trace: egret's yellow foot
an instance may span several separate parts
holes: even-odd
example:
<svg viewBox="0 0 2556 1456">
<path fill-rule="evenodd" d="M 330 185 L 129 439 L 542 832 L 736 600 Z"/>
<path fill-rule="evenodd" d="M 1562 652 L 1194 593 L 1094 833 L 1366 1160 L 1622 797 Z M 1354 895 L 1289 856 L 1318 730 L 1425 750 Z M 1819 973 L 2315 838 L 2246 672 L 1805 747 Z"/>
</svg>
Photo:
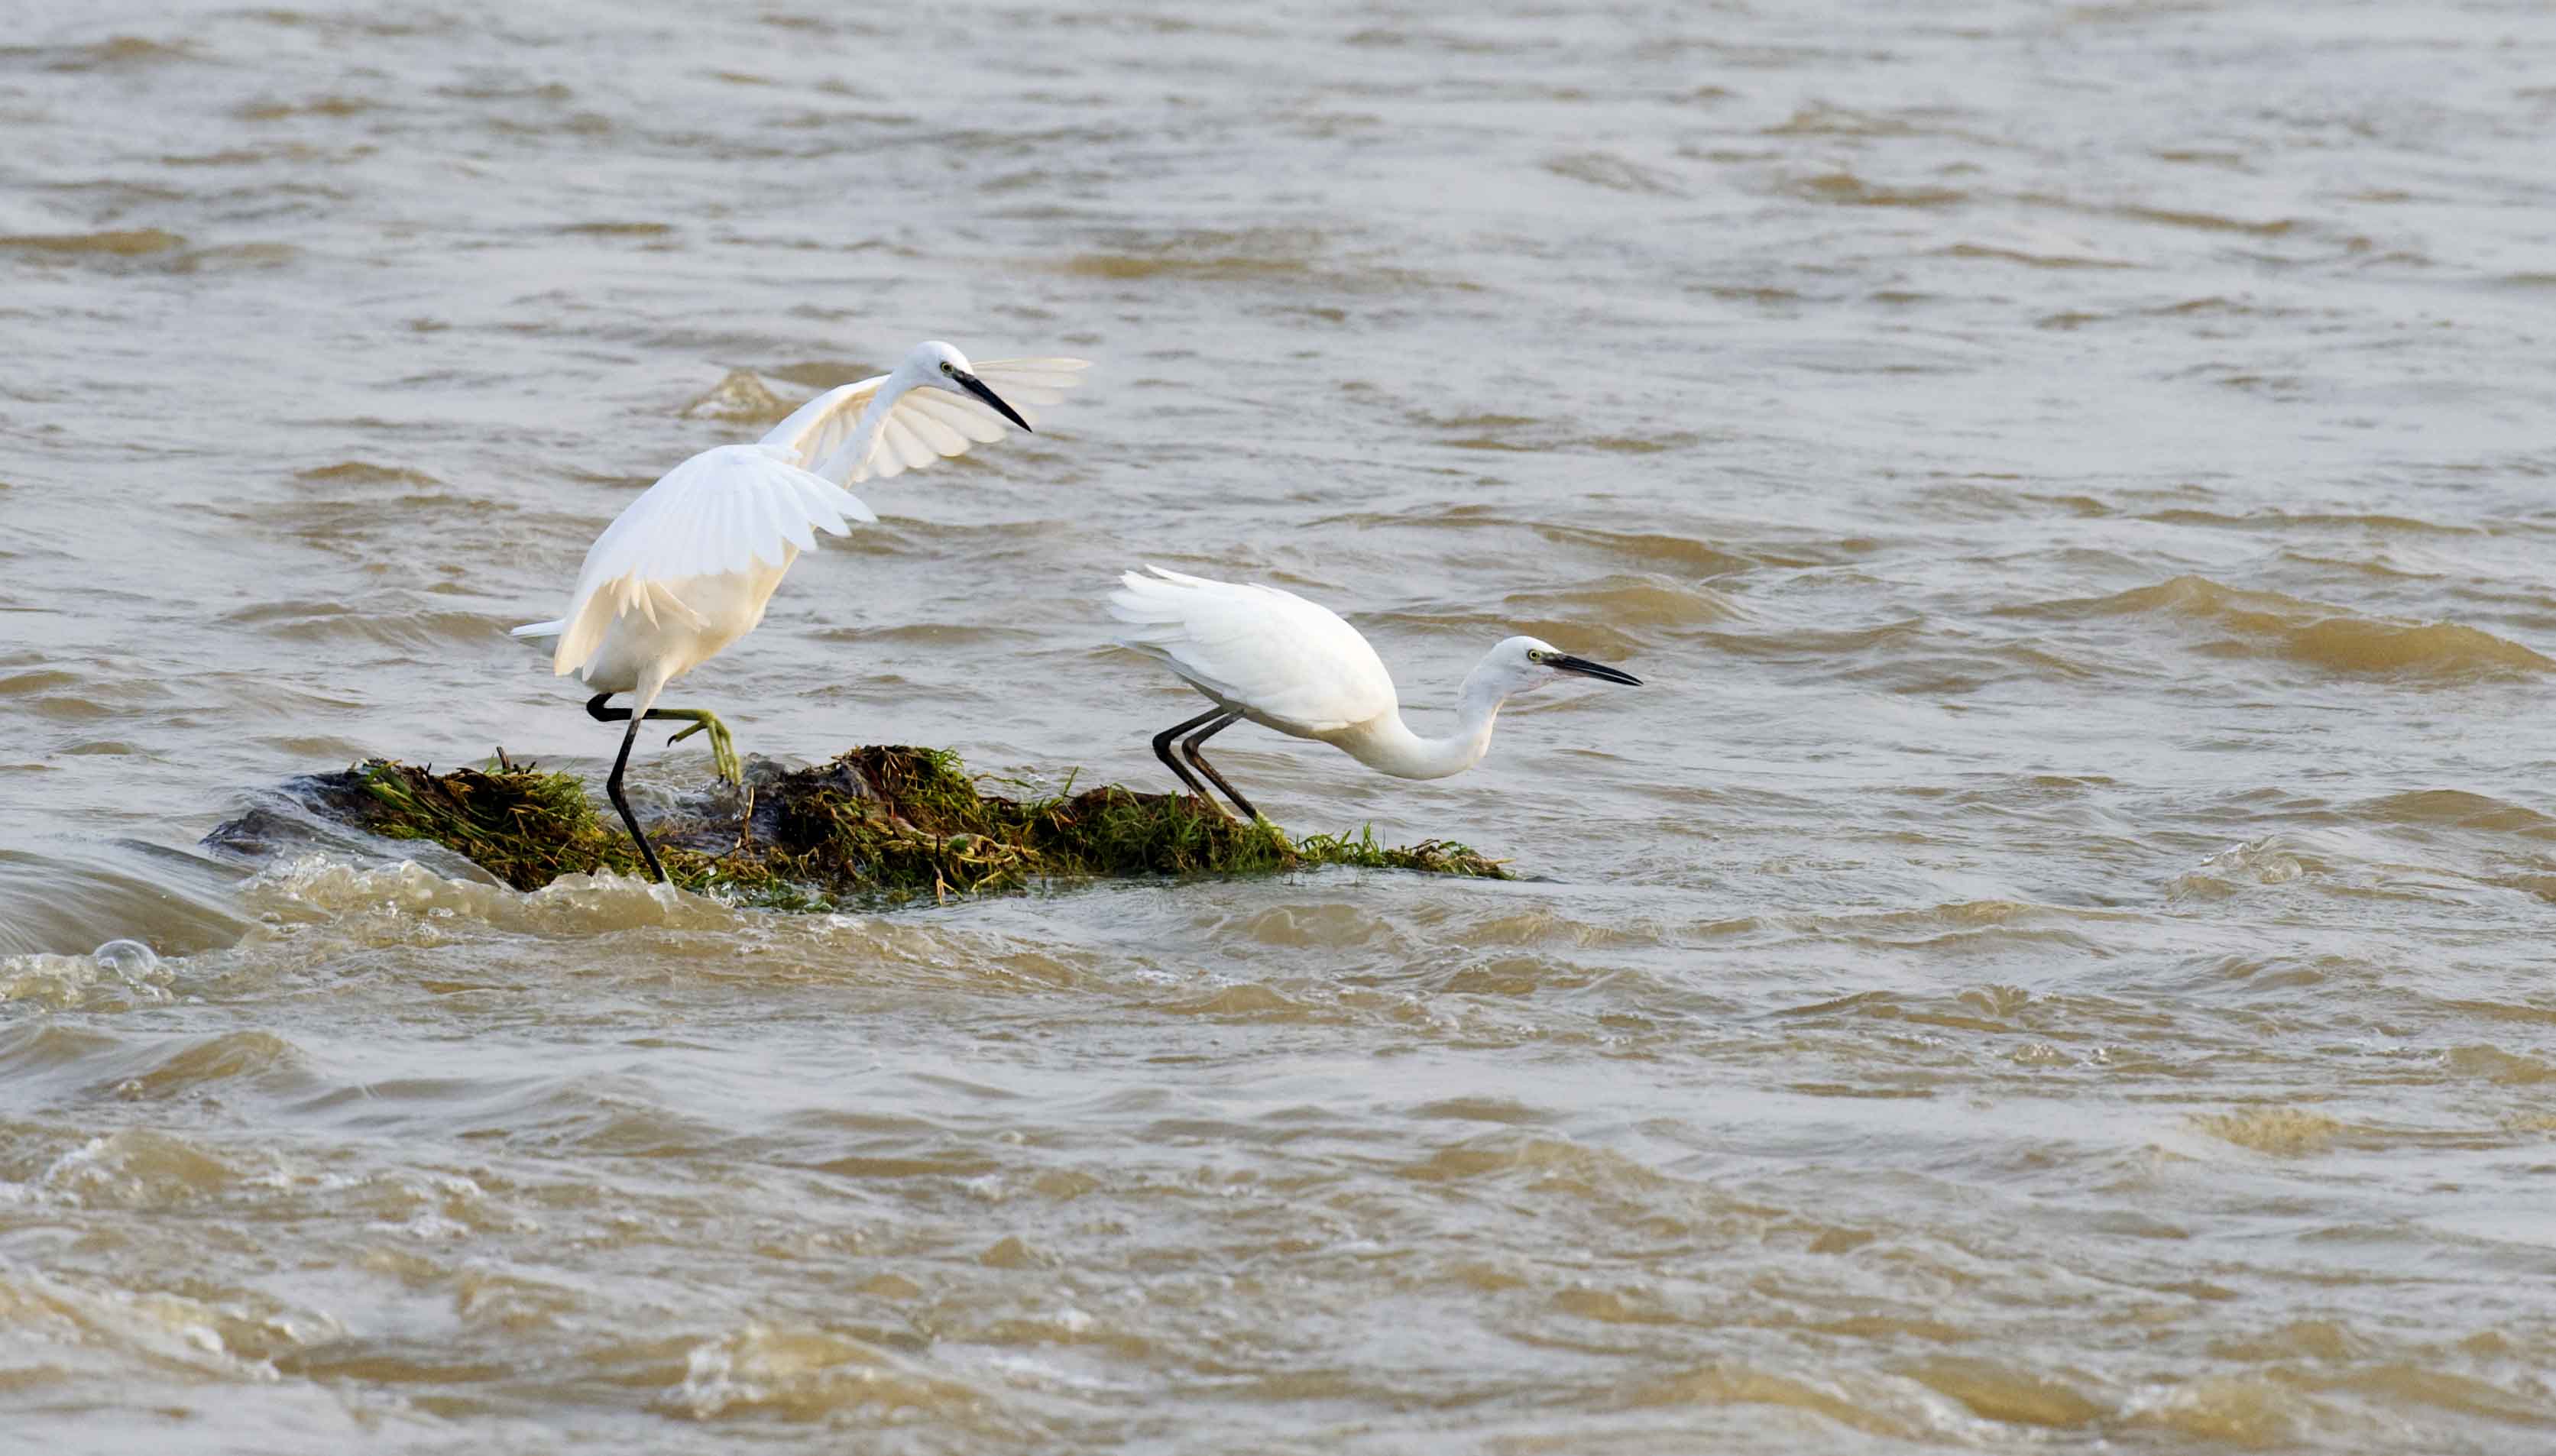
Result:
<svg viewBox="0 0 2556 1456">
<path fill-rule="evenodd" d="M 692 726 L 679 730 L 667 739 L 670 746 L 699 733 L 707 732 L 716 774 L 721 779 L 741 789 L 743 783 L 741 762 L 735 750 L 730 732 L 713 712 L 703 710 L 657 709 L 651 716 L 692 720 Z"/>
</svg>

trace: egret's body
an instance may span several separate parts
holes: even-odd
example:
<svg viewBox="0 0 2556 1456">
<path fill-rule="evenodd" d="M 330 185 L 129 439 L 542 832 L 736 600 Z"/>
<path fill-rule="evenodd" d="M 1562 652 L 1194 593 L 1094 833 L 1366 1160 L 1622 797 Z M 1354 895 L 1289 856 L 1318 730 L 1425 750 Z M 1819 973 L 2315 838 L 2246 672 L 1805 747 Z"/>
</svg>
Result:
<svg viewBox="0 0 2556 1456">
<path fill-rule="evenodd" d="M 891 373 L 837 388 L 809 402 L 753 444 L 713 446 L 676 466 L 624 509 L 589 547 L 565 616 L 513 629 L 517 637 L 556 637 L 554 672 L 579 676 L 595 693 L 586 710 L 599 721 L 630 721 L 606 788 L 657 879 L 665 874 L 620 790 L 638 724 L 649 718 L 692 720 L 670 742 L 706 730 L 720 776 L 741 783 L 741 769 L 725 726 L 708 710 L 655 708 L 664 687 L 755 628 L 784 575 L 820 530 L 838 536 L 877 517 L 843 485 L 923 467 L 1003 435 L 1006 422 L 1027 430 L 1032 424 L 1014 405 L 1054 404 L 1086 365 L 1074 359 L 1006 360 L 976 368 L 948 343 L 928 342 L 915 347 Z M 604 706 L 615 693 L 636 698 L 631 709 Z"/>
<path fill-rule="evenodd" d="M 757 560 L 748 570 L 680 578 L 666 584 L 666 597 L 682 607 L 652 620 L 643 613 L 627 612 L 613 617 L 593 653 L 575 674 L 588 686 L 607 693 L 636 693 L 655 667 L 662 687 L 717 654 L 760 623 L 770 599 L 800 551 L 794 544 L 784 547 L 778 565 Z"/>
<path fill-rule="evenodd" d="M 1327 608 L 1277 587 L 1220 582 L 1150 567 L 1148 573 L 1126 572 L 1108 602 L 1113 617 L 1130 627 L 1120 644 L 1160 660 L 1217 707 L 1154 736 L 1155 752 L 1193 792 L 1207 792 L 1171 749 L 1176 738 L 1189 765 L 1205 775 L 1250 818 L 1258 812 L 1202 757 L 1205 739 L 1246 720 L 1291 736 L 1331 744 L 1377 772 L 1417 781 L 1447 777 L 1472 767 L 1486 754 L 1499 708 L 1507 697 L 1568 673 L 1638 685 L 1629 673 L 1570 656 L 1532 637 L 1511 637 L 1494 646 L 1463 682 L 1455 731 L 1433 736 L 1416 733 L 1403 720 L 1391 674 L 1357 630 Z"/>
</svg>

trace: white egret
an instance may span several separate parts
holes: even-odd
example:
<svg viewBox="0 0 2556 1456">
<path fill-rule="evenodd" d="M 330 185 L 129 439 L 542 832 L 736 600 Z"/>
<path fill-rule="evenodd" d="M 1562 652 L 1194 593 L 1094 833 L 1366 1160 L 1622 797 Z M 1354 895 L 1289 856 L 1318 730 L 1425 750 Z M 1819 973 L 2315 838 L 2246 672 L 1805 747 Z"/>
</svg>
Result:
<svg viewBox="0 0 2556 1456">
<path fill-rule="evenodd" d="M 974 366 L 950 343 L 919 343 L 891 373 L 843 386 L 809 401 L 755 443 L 712 447 L 676 466 L 628 505 L 589 547 L 564 618 L 512 629 L 515 637 L 556 637 L 555 675 L 578 674 L 595 691 L 585 709 L 596 721 L 630 721 L 605 789 L 657 880 L 667 876 L 622 792 L 623 777 L 639 725 L 647 719 L 690 720 L 668 743 L 707 731 L 718 775 L 741 785 L 741 769 L 727 727 L 709 710 L 656 708 L 662 688 L 753 629 L 799 551 L 814 547 L 813 528 L 845 536 L 851 523 L 877 520 L 843 485 L 918 468 L 1003 436 L 1006 422 L 1028 431 L 1032 420 L 1014 406 L 1054 404 L 1079 381 L 1086 361 L 1062 358 L 1014 359 Z M 631 708 L 606 708 L 610 696 L 632 694 Z"/>
<path fill-rule="evenodd" d="M 1506 698 L 1569 673 L 1639 686 L 1633 674 L 1571 656 L 1534 637 L 1512 636 L 1493 647 L 1463 681 L 1455 732 L 1424 738 L 1404 724 L 1391 674 L 1369 644 L 1349 623 L 1321 605 L 1277 587 L 1215 581 L 1148 566 L 1149 575 L 1127 571 L 1108 602 L 1113 618 L 1132 627 L 1119 644 L 1160 660 L 1217 706 L 1153 737 L 1154 752 L 1190 789 L 1212 804 L 1214 800 L 1171 751 L 1174 740 L 1187 733 L 1180 753 L 1251 819 L 1259 812 L 1202 756 L 1203 741 L 1245 719 L 1288 735 L 1333 745 L 1377 772 L 1414 781 L 1454 776 L 1485 756 L 1498 710 Z"/>
</svg>

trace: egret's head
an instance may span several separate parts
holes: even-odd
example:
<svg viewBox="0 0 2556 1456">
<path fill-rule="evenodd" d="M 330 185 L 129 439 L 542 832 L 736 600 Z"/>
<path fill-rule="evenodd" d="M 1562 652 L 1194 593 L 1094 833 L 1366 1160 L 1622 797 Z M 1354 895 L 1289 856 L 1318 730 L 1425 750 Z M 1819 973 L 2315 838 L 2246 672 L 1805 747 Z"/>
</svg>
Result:
<svg viewBox="0 0 2556 1456">
<path fill-rule="evenodd" d="M 1539 639 L 1527 636 L 1514 636 L 1503 641 L 1493 648 L 1477 671 L 1498 687 L 1503 696 L 1534 688 L 1566 676 L 1581 676 L 1627 685 L 1640 685 L 1641 679 L 1619 669 L 1570 655 Z"/>
<path fill-rule="evenodd" d="M 913 387 L 928 387 L 976 398 L 1025 430 L 1032 427 L 1022 416 L 979 380 L 965 356 L 952 344 L 935 340 L 917 344 L 899 367 Z"/>
</svg>

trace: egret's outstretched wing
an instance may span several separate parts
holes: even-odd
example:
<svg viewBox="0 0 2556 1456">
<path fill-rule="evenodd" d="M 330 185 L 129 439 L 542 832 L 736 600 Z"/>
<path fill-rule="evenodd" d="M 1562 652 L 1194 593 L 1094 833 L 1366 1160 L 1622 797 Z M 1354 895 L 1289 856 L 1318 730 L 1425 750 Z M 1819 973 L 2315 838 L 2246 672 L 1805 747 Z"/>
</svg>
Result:
<svg viewBox="0 0 2556 1456">
<path fill-rule="evenodd" d="M 1113 618 L 1131 626 L 1119 642 L 1162 660 L 1183 676 L 1217 698 L 1311 732 L 1327 732 L 1363 722 L 1397 709 L 1396 691 L 1384 664 L 1356 630 L 1328 608 L 1276 587 L 1219 582 L 1148 566 L 1149 575 L 1128 571 L 1107 601 Z"/>
<path fill-rule="evenodd" d="M 585 667 L 615 618 L 635 609 L 654 621 L 664 612 L 681 619 L 695 615 L 667 587 L 686 578 L 749 570 L 758 561 L 775 568 L 786 564 L 788 547 L 808 549 L 816 544 L 812 528 L 843 536 L 851 523 L 876 521 L 873 513 L 853 495 L 792 463 L 785 452 L 761 444 L 717 446 L 682 462 L 629 504 L 593 544 L 584 559 L 569 610 L 561 621 L 514 629 L 519 636 L 559 634 L 553 669 L 563 676 Z"/>
<path fill-rule="evenodd" d="M 861 461 L 843 457 L 864 413 L 889 376 L 882 375 L 836 388 L 806 403 L 764 436 L 762 443 L 787 447 L 796 463 L 842 485 L 891 476 L 966 452 L 973 445 L 999 439 L 1010 427 L 994 410 L 974 398 L 932 388 L 910 389 L 897 399 Z M 1065 390 L 1078 386 L 1088 361 L 1069 358 L 992 360 L 975 366 L 978 380 L 1035 425 L 1038 407 L 1060 403 Z"/>
</svg>

